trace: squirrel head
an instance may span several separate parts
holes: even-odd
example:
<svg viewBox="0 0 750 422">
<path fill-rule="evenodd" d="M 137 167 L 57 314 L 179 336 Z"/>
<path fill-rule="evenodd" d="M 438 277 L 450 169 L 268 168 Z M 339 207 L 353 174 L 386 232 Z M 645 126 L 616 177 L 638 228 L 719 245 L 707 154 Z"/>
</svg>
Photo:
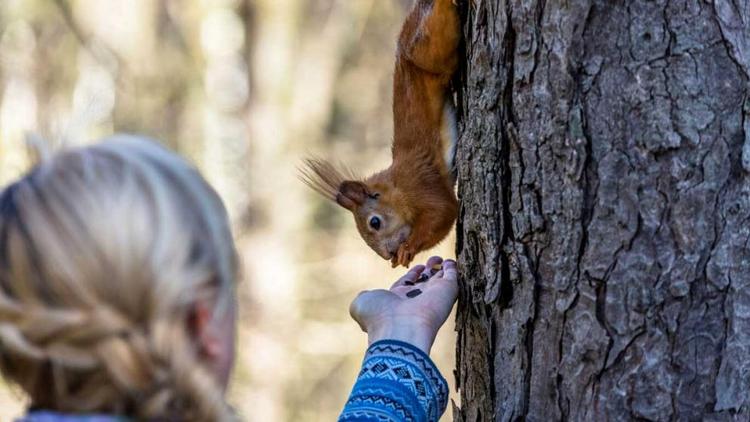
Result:
<svg viewBox="0 0 750 422">
<path fill-rule="evenodd" d="M 359 180 L 348 170 L 341 171 L 325 160 L 313 159 L 306 159 L 300 171 L 302 181 L 314 190 L 352 213 L 359 233 L 369 247 L 385 260 L 391 260 L 396 254 L 400 246 L 410 236 L 412 227 L 408 222 L 408 215 L 403 215 L 404 207 L 400 205 L 398 190 L 386 179 L 377 175 L 369 179 L 381 179 L 365 181 Z"/>
</svg>

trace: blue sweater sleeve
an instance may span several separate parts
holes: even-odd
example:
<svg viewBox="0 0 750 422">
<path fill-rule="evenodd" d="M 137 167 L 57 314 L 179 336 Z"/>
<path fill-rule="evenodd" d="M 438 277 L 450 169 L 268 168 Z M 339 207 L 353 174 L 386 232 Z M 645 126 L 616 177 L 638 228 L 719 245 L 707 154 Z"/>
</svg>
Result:
<svg viewBox="0 0 750 422">
<path fill-rule="evenodd" d="M 366 352 L 360 373 L 347 402 L 339 418 L 339 422 L 367 422 L 371 421 L 386 422 L 437 422 L 447 406 L 448 390 L 447 383 L 429 357 L 416 347 L 404 342 L 393 340 L 383 340 L 372 344 Z"/>
</svg>

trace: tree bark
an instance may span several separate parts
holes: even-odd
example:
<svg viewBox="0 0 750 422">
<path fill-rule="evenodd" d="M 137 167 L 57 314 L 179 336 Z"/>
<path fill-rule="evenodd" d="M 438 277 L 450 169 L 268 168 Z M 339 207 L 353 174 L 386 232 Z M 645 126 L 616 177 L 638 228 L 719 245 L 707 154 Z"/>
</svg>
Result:
<svg viewBox="0 0 750 422">
<path fill-rule="evenodd" d="M 458 313 L 457 379 L 462 405 L 454 410 L 454 421 L 653 420 L 748 420 L 750 416 L 750 100 L 750 0 L 714 1 L 645 0 L 621 1 L 467 0 L 463 2 L 466 61 L 456 83 L 459 115 L 458 186 L 461 208 L 457 230 L 457 253 L 462 274 Z"/>
</svg>

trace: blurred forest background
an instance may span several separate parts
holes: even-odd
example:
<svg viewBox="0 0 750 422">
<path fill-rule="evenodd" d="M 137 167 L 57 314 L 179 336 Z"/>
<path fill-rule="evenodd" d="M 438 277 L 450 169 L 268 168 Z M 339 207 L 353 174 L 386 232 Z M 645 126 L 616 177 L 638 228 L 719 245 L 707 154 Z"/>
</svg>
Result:
<svg viewBox="0 0 750 422">
<path fill-rule="evenodd" d="M 0 0 L 0 186 L 27 170 L 35 158 L 26 142 L 42 139 L 56 147 L 86 143 L 116 132 L 133 132 L 159 139 L 197 165 L 224 198 L 230 212 L 243 263 L 238 359 L 228 399 L 248 421 L 333 421 L 341 409 L 358 371 L 367 340 L 348 316 L 348 305 L 360 289 L 387 287 L 404 272 L 390 269 L 389 264 L 370 251 L 359 237 L 349 214 L 309 192 L 296 178 L 296 166 L 308 152 L 342 161 L 365 174 L 386 166 L 390 160 L 392 71 L 396 36 L 412 0 Z M 451 318 L 432 352 L 447 379 L 453 383 L 454 341 Z M 8 421 L 22 414 L 25 404 L 23 395 L 0 382 L 0 421 Z M 433 253 L 453 256 L 452 237 Z"/>
</svg>

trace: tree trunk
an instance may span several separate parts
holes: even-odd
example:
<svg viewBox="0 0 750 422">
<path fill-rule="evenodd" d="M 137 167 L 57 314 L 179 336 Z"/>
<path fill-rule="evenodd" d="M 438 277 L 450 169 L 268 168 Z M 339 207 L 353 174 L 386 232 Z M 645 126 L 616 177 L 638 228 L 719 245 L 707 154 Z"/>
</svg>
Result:
<svg viewBox="0 0 750 422">
<path fill-rule="evenodd" d="M 460 126 L 458 184 L 461 208 L 457 231 L 457 252 L 463 276 L 458 315 L 457 381 L 461 394 L 461 410 L 454 409 L 455 421 L 560 420 L 748 420 L 750 416 L 750 174 L 750 0 L 678 1 L 547 1 L 464 0 L 466 65 L 457 81 Z"/>
</svg>

